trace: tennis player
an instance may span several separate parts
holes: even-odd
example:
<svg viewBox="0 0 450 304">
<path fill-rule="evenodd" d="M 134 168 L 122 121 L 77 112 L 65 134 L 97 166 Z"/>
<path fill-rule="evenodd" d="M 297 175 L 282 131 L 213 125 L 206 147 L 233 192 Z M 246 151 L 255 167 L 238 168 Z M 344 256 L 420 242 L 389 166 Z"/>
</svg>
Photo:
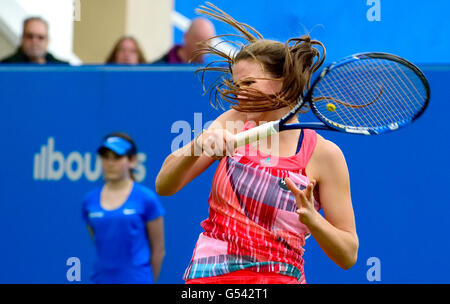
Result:
<svg viewBox="0 0 450 304">
<path fill-rule="evenodd" d="M 137 151 L 136 144 L 128 134 L 118 132 L 106 136 L 98 149 L 98 153 L 101 157 L 105 184 L 86 195 L 82 208 L 82 214 L 94 239 L 96 254 L 92 282 L 100 284 L 150 284 L 155 282 L 158 278 L 164 256 L 165 247 L 164 242 L 163 217 L 164 211 L 155 193 L 146 187 L 134 181 L 133 170 L 137 161 Z"/>
<path fill-rule="evenodd" d="M 203 53 L 218 55 L 230 65 L 223 70 L 230 76 L 216 86 L 220 99 L 232 102 L 232 108 L 221 115 L 204 131 L 191 142 L 168 156 L 165 160 L 156 179 L 156 191 L 162 195 L 172 195 L 184 187 L 217 160 L 220 160 L 213 179 L 209 200 L 209 217 L 200 224 L 204 230 L 199 236 L 191 261 L 184 274 L 185 283 L 278 283 L 306 283 L 303 257 L 305 240 L 311 233 L 327 256 L 343 269 L 350 269 L 357 261 L 358 242 L 351 199 L 348 169 L 342 152 L 335 144 L 308 129 L 281 132 L 257 143 L 235 148 L 234 134 L 269 121 L 278 120 L 287 113 L 303 94 L 309 85 L 312 73 L 320 67 L 325 57 L 323 45 L 307 36 L 293 39 L 286 43 L 263 39 L 261 35 L 249 26 L 238 22 L 210 3 L 199 12 L 232 25 L 246 41 L 237 54 L 230 56 L 206 44 Z M 203 72 L 219 70 L 212 66 L 204 68 Z M 324 216 L 318 212 L 322 207 Z M 323 48 L 323 55 L 317 48 Z"/>
</svg>

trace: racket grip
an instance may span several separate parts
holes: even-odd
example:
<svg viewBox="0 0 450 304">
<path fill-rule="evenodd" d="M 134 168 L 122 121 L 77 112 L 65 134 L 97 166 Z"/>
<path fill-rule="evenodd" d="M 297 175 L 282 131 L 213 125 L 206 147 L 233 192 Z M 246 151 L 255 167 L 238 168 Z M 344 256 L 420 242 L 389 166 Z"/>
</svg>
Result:
<svg viewBox="0 0 450 304">
<path fill-rule="evenodd" d="M 259 140 L 260 139 L 265 138 L 269 136 L 278 132 L 276 126 L 277 122 L 269 122 L 259 126 L 236 134 L 235 137 L 235 141 L 236 147 L 240 147 Z"/>
</svg>

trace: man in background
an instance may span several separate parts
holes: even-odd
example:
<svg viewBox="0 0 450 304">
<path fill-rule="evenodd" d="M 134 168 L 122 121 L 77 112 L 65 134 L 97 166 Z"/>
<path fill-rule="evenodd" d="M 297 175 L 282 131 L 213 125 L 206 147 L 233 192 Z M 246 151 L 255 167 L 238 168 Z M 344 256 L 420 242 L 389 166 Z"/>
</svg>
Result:
<svg viewBox="0 0 450 304">
<path fill-rule="evenodd" d="M 25 20 L 23 24 L 23 31 L 20 45 L 15 53 L 8 57 L 0 61 L 2 63 L 23 63 L 46 64 L 69 64 L 67 62 L 57 59 L 47 51 L 49 41 L 48 36 L 48 23 L 43 19 L 39 17 L 30 17 Z"/>
<path fill-rule="evenodd" d="M 174 46 L 161 58 L 152 63 L 203 63 L 204 60 L 202 56 L 195 56 L 195 51 L 199 48 L 198 43 L 207 40 L 211 38 L 215 35 L 215 30 L 214 26 L 208 19 L 204 18 L 195 18 L 192 22 L 188 30 L 184 33 L 183 38 L 183 44 Z"/>
</svg>

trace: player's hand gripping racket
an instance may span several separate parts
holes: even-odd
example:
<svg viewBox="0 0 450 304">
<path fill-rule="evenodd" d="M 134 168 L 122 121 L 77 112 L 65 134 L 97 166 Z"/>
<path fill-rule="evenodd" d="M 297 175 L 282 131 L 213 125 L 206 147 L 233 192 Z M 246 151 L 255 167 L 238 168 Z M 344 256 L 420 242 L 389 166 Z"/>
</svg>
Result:
<svg viewBox="0 0 450 304">
<path fill-rule="evenodd" d="M 238 147 L 285 130 L 305 128 L 338 131 L 355 134 L 376 135 L 396 130 L 411 123 L 423 113 L 428 104 L 430 93 L 429 85 L 424 75 L 419 68 L 404 59 L 394 55 L 385 53 L 364 53 L 354 55 L 336 62 L 325 68 L 306 94 L 290 112 L 278 121 L 270 122 L 237 134 L 235 138 Z M 307 102 L 314 114 L 321 122 L 286 124 L 295 115 Z"/>
</svg>

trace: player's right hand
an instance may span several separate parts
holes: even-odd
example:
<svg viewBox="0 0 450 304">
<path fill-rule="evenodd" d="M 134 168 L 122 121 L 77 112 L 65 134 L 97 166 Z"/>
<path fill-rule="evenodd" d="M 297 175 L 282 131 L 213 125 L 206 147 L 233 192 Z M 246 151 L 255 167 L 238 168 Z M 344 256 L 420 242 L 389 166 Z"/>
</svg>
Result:
<svg viewBox="0 0 450 304">
<path fill-rule="evenodd" d="M 230 156 L 234 155 L 235 149 L 235 142 L 234 135 L 228 131 L 223 129 L 214 129 L 212 130 L 207 130 L 203 131 L 201 135 L 196 138 L 194 144 L 199 148 L 201 148 L 202 153 L 207 156 L 218 160 L 226 156 Z"/>
</svg>

